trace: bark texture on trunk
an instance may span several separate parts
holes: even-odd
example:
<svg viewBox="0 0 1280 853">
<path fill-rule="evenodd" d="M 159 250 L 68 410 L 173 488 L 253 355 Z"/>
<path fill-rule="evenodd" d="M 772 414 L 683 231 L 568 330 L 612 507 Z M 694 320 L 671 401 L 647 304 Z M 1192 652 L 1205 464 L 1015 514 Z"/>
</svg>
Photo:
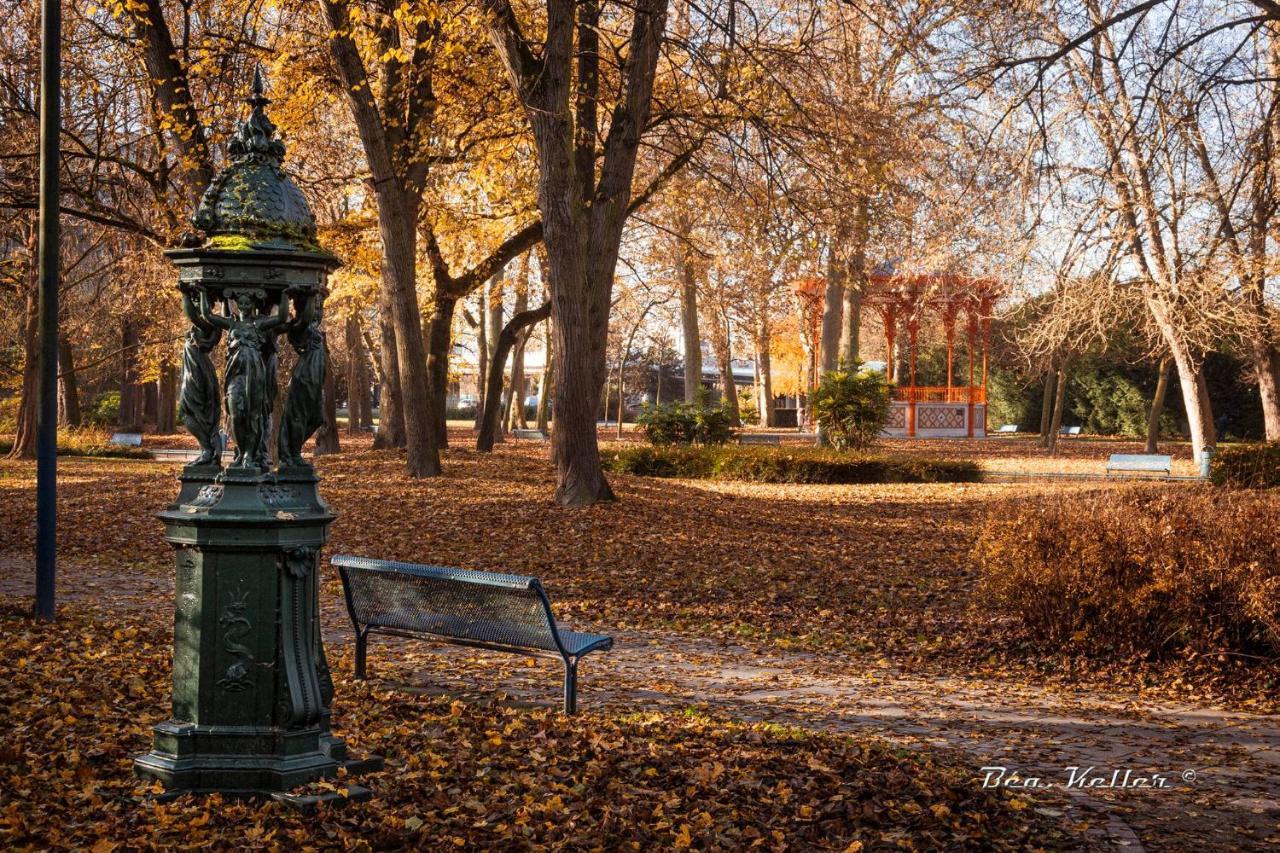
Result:
<svg viewBox="0 0 1280 853">
<path fill-rule="evenodd" d="M 337 406 L 338 386 L 336 372 L 332 369 L 326 369 L 322 395 L 322 406 L 324 422 L 314 437 L 314 452 L 316 456 L 339 453 L 341 449 L 337 419 Z M 329 357 L 327 343 L 326 344 L 325 364 L 332 365 L 332 361 Z"/>
<path fill-rule="evenodd" d="M 391 295 L 384 283 L 379 292 L 379 328 L 382 340 L 379 350 L 380 376 L 379 423 L 373 446 L 380 449 L 404 447 L 406 439 L 405 426 L 401 401 L 400 374 L 395 325 L 392 318 Z"/>
<path fill-rule="evenodd" d="M 346 319 L 344 327 L 344 337 L 348 356 L 347 373 L 348 435 L 354 435 L 370 427 L 372 419 L 372 411 L 371 380 L 367 354 L 358 316 L 353 310 Z"/>
<path fill-rule="evenodd" d="M 759 384 L 759 392 L 757 403 L 760 425 L 767 427 L 775 426 L 775 405 L 772 388 L 771 331 L 767 313 L 761 312 L 755 329 L 755 343 Z"/>
<path fill-rule="evenodd" d="M 538 398 L 534 428 L 545 433 L 548 429 L 550 418 L 549 392 L 550 392 L 555 359 L 555 352 L 553 344 L 554 334 L 551 322 L 548 321 L 544 337 L 544 344 L 546 356 L 543 372 L 539 379 Z"/>
<path fill-rule="evenodd" d="M 65 335 L 59 335 L 59 425 L 75 428 L 81 426 L 82 417 L 74 357 L 72 345 Z"/>
<path fill-rule="evenodd" d="M 741 417 L 738 402 L 736 384 L 733 377 L 731 340 L 728 322 L 720 306 L 712 305 L 709 317 L 714 351 L 720 376 L 721 396 L 721 404 L 728 414 L 732 426 L 736 427 L 741 425 Z"/>
<path fill-rule="evenodd" d="M 821 373 L 825 374 L 836 369 L 841 359 L 840 349 L 843 311 L 845 294 L 845 270 L 837 248 L 837 239 L 833 237 L 829 249 L 821 328 L 820 353 L 819 359 Z"/>
<path fill-rule="evenodd" d="M 127 318 L 122 326 L 121 336 L 120 391 L 120 404 L 117 423 L 120 432 L 141 432 L 143 427 L 143 391 L 140 381 L 137 361 L 140 336 L 136 321 Z"/>
<path fill-rule="evenodd" d="M 445 415 L 448 390 L 449 359 L 453 343 L 452 328 L 458 299 L 438 293 L 429 319 L 427 333 L 428 353 L 427 370 L 429 391 L 431 399 L 429 410 L 432 431 L 436 434 L 438 446 L 442 449 L 448 447 L 447 421 Z"/>
<path fill-rule="evenodd" d="M 35 266 L 33 263 L 25 305 L 25 313 L 23 329 L 24 360 L 15 441 L 7 457 L 17 459 L 32 459 L 36 458 L 39 369 L 39 308 Z"/>
<path fill-rule="evenodd" d="M 172 360 L 167 360 L 161 365 L 158 383 L 158 408 L 156 426 L 156 432 L 163 434 L 171 434 L 177 431 L 177 419 L 178 369 Z"/>
<path fill-rule="evenodd" d="M 383 243 L 382 288 L 388 293 L 395 336 L 395 348 L 399 379 L 398 416 L 403 422 L 406 452 L 406 473 L 412 477 L 437 476 L 440 472 L 439 448 L 436 435 L 429 426 L 430 410 L 427 380 L 427 355 L 423 341 L 421 317 L 417 299 L 416 278 L 416 245 L 417 205 L 407 194 L 390 187 L 378 193 L 379 224 Z"/>
<path fill-rule="evenodd" d="M 1051 368 L 1045 374 L 1042 396 L 1042 402 L 1039 432 L 1039 444 L 1043 447 L 1048 448 L 1052 425 L 1056 388 L 1056 382 L 1057 372 Z"/>
<path fill-rule="evenodd" d="M 490 452 L 498 437 L 498 430 L 503 408 L 501 391 L 503 379 L 502 365 L 517 343 L 531 326 L 550 316 L 552 305 L 548 302 L 536 309 L 523 311 L 514 315 L 497 337 L 493 362 L 485 397 L 486 401 L 482 414 L 481 428 L 477 437 L 476 450 L 482 452 Z"/>
<path fill-rule="evenodd" d="M 840 359 L 845 363 L 851 365 L 860 360 L 860 333 L 862 301 L 868 279 L 867 260 L 867 246 L 870 235 L 870 202 L 862 197 L 855 208 L 855 214 L 847 248 L 849 258 L 844 281 L 840 341 Z"/>
<path fill-rule="evenodd" d="M 1264 419 L 1265 438 L 1269 442 L 1280 442 L 1280 351 L 1267 340 L 1260 338 L 1254 342 L 1250 352 L 1252 366 L 1258 386 Z"/>
<path fill-rule="evenodd" d="M 606 369 L 606 350 L 610 302 L 622 232 L 631 204 L 631 189 L 639 145 L 650 118 L 654 78 L 666 18 L 667 0 L 639 0 L 631 6 L 631 33 L 618 79 L 620 96 L 608 124 L 603 146 L 599 146 L 599 4 L 593 0 L 547 0 L 546 38 L 537 54 L 526 39 L 512 6 L 504 0 L 486 0 L 491 38 L 505 63 L 513 88 L 526 109 L 538 152 L 538 195 L 550 272 L 550 292 L 556 350 L 555 387 L 556 423 L 551 450 L 557 471 L 556 500 L 565 505 L 586 505 L 615 497 L 605 478 L 599 454 L 596 421 Z"/>
<path fill-rule="evenodd" d="M 1160 435 L 1160 421 L 1164 411 L 1169 381 L 1169 375 L 1170 361 L 1166 356 L 1159 361 L 1157 382 L 1149 412 L 1145 451 L 1148 455 L 1158 453 L 1158 442 Z"/>
<path fill-rule="evenodd" d="M 1058 369 L 1055 380 L 1055 388 L 1053 414 L 1049 432 L 1047 436 L 1046 447 L 1051 455 L 1056 454 L 1058 440 L 1064 414 L 1065 396 L 1068 378 L 1067 366 L 1065 363 Z"/>
<path fill-rule="evenodd" d="M 688 238 L 692 230 L 687 215 L 677 220 L 681 239 L 677 254 L 677 260 L 680 289 L 680 308 L 684 364 L 684 399 L 686 403 L 696 403 L 701 393 L 702 356 L 698 309 L 697 275 Z"/>
<path fill-rule="evenodd" d="M 516 428 L 527 428 L 524 403 L 524 394 L 525 374 L 524 367 L 526 342 L 532 330 L 526 327 L 517 337 L 511 356 L 511 372 L 510 391 L 505 430 Z M 516 284 L 516 293 L 513 318 L 528 309 L 529 259 L 527 254 L 521 264 Z"/>
</svg>

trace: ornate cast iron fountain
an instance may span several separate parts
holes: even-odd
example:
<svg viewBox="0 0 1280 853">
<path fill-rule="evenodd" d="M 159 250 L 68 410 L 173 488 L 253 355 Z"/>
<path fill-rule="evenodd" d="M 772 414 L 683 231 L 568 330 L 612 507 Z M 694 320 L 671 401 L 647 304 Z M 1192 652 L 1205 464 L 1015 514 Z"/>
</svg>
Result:
<svg viewBox="0 0 1280 853">
<path fill-rule="evenodd" d="M 192 222 L 203 234 L 188 235 L 183 247 L 166 253 L 179 269 L 179 288 L 190 327 L 186 338 L 179 413 L 202 449 L 198 458 L 182 470 L 179 498 L 159 515 L 177 560 L 172 719 L 156 725 L 153 751 L 134 760 L 136 772 L 173 790 L 286 796 L 289 789 L 336 773 L 342 765 L 354 770 L 377 768 L 378 761 L 350 762 L 343 741 L 330 732 L 329 710 L 333 689 L 318 624 L 319 555 L 335 516 L 318 494 L 315 470 L 301 455 L 304 443 L 323 423 L 322 395 L 326 366 L 322 319 L 327 275 L 340 264 L 316 245 L 315 219 L 302 193 L 282 168 L 284 149 L 267 114 L 261 76 L 255 73 L 249 113 L 229 145 L 230 163 L 209 185 Z M 274 471 L 269 461 L 281 337 L 298 353 L 283 402 Z M 229 466 L 223 468 L 223 412 L 235 450 Z M 211 356 L 224 338 L 227 346 L 221 384 Z M 364 789 L 352 785 L 346 797 L 368 795 Z"/>
</svg>

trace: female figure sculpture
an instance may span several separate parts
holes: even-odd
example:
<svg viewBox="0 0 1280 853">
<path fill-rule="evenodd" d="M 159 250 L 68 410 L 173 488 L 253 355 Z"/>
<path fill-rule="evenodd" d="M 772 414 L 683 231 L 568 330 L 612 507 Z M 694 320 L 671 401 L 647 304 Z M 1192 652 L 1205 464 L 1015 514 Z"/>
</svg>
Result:
<svg viewBox="0 0 1280 853">
<path fill-rule="evenodd" d="M 191 290 L 184 290 L 182 298 L 184 311 L 191 324 L 186 336 L 183 354 L 183 364 L 179 405 L 179 416 L 189 432 L 195 437 L 201 449 L 200 456 L 191 464 L 206 465 L 219 461 L 223 449 L 219 426 L 221 405 L 218 382 L 215 369 L 209 354 L 217 345 L 222 335 L 222 330 L 208 321 L 196 308 Z"/>
<path fill-rule="evenodd" d="M 225 403 L 230 430 L 237 446 L 232 467 L 268 469 L 267 444 L 270 432 L 270 390 L 267 385 L 275 379 L 268 374 L 264 353 L 269 347 L 269 337 L 273 328 L 286 322 L 289 302 L 282 297 L 278 312 L 273 315 L 258 315 L 257 301 L 252 291 L 241 290 L 232 292 L 234 308 L 230 317 L 210 312 L 206 293 L 201 295 L 201 313 L 215 326 L 228 331 L 228 352 L 225 375 Z"/>
<path fill-rule="evenodd" d="M 306 464 L 300 455 L 305 441 L 324 424 L 323 403 L 323 391 L 326 372 L 326 351 L 322 323 L 322 311 L 317 294 L 311 293 L 304 296 L 297 309 L 295 319 L 287 325 L 287 337 L 298 356 L 286 394 L 278 443 L 278 459 L 281 466 L 298 466 Z"/>
</svg>

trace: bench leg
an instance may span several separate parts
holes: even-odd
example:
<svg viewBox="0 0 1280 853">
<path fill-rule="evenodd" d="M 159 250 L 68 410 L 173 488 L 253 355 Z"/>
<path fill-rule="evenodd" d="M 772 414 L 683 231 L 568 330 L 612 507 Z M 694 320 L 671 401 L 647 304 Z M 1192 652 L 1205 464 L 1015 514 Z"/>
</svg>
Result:
<svg viewBox="0 0 1280 853">
<path fill-rule="evenodd" d="M 576 712 L 576 706 L 577 660 L 565 659 L 564 689 L 564 714 L 573 716 Z"/>
<path fill-rule="evenodd" d="M 355 659 L 355 677 L 362 680 L 366 678 L 367 641 L 368 637 L 367 631 L 357 631 L 356 636 Z"/>
</svg>

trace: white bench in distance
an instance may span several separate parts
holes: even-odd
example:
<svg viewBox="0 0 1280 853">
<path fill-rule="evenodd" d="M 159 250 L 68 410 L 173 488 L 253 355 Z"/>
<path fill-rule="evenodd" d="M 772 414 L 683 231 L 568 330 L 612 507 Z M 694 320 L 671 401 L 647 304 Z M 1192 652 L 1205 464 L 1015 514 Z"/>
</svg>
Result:
<svg viewBox="0 0 1280 853">
<path fill-rule="evenodd" d="M 535 429 L 512 429 L 511 434 L 516 440 L 525 440 L 546 441 L 550 438 L 545 432 Z"/>
<path fill-rule="evenodd" d="M 780 436 L 772 434 L 762 434 L 742 433 L 737 436 L 737 443 L 740 445 L 761 445 L 780 446 Z"/>
<path fill-rule="evenodd" d="M 142 443 L 142 435 L 138 433 L 113 433 L 108 442 L 109 444 L 134 447 L 141 447 Z"/>
<path fill-rule="evenodd" d="M 1109 458 L 1107 468 L 1108 477 L 1114 473 L 1134 473 L 1171 476 L 1172 456 L 1153 454 L 1112 454 Z"/>
<path fill-rule="evenodd" d="M 1015 424 L 1005 424 L 999 428 L 998 432 L 1006 434 L 1019 433 L 1019 425 Z"/>
</svg>

